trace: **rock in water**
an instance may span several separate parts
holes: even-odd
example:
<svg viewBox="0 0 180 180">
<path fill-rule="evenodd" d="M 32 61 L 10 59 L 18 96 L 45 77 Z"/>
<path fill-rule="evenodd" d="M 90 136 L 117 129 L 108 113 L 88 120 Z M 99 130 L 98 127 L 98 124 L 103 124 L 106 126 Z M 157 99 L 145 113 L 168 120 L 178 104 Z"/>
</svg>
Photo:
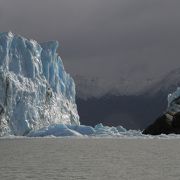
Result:
<svg viewBox="0 0 180 180">
<path fill-rule="evenodd" d="M 10 32 L 6 33 L 0 33 L 0 135 L 12 134 L 15 135 L 26 135 L 32 130 L 37 130 L 52 124 L 58 124 L 58 123 L 79 125 L 80 124 L 75 101 L 75 85 L 73 80 L 65 70 L 61 59 L 56 52 L 58 47 L 58 42 L 56 41 L 48 42 L 40 44 L 33 40 L 29 40 L 18 35 L 15 35 Z"/>
<path fill-rule="evenodd" d="M 168 123 L 168 119 L 167 119 L 166 115 L 162 115 L 161 117 L 157 118 L 155 122 L 151 125 L 146 128 L 143 132 L 143 134 L 149 134 L 153 135 L 168 134 L 173 133 L 173 129 L 172 128 L 171 123 Z"/>
<path fill-rule="evenodd" d="M 169 94 L 167 100 L 168 100 L 168 104 L 167 111 L 165 114 L 158 118 L 156 120 L 153 124 L 147 127 L 143 132 L 143 134 L 159 135 L 160 134 L 168 134 L 172 133 L 176 134 L 180 134 L 180 88 L 178 87 L 176 91 L 171 94 Z"/>
</svg>

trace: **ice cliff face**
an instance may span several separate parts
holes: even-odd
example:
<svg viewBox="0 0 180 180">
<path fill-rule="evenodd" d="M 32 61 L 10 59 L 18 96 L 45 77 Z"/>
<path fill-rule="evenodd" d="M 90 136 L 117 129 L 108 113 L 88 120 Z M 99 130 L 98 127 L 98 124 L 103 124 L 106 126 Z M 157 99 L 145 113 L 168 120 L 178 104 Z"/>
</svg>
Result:
<svg viewBox="0 0 180 180">
<path fill-rule="evenodd" d="M 37 130 L 41 128 L 46 127 L 52 124 L 58 124 L 58 123 L 79 125 L 79 118 L 75 102 L 75 85 L 73 79 L 66 73 L 61 59 L 56 52 L 59 43 L 55 41 L 39 44 L 33 40 L 28 40 L 23 37 L 10 33 L 0 33 L 0 135 L 10 134 L 19 135 L 26 135 L 32 130 Z"/>
</svg>

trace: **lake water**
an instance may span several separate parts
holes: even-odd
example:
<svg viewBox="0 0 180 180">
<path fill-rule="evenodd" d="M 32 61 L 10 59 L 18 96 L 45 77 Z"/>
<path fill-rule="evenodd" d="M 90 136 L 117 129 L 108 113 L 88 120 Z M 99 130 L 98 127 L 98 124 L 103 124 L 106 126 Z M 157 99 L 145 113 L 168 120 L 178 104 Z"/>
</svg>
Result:
<svg viewBox="0 0 180 180">
<path fill-rule="evenodd" d="M 140 180 L 166 180 L 180 180 L 180 139 L 135 139 L 101 138 L 44 138 L 24 139 L 19 139 L 0 139 L 0 180 L 36 180 L 51 180 L 55 179 L 60 180 L 86 180 L 84 179 L 93 180 Z"/>
</svg>

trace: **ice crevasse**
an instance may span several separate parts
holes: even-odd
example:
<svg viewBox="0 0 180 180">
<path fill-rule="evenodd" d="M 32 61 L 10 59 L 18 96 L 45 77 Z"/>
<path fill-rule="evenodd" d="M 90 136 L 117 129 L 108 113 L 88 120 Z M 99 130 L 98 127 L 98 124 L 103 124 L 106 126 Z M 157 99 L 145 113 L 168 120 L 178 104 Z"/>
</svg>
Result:
<svg viewBox="0 0 180 180">
<path fill-rule="evenodd" d="M 16 135 L 26 135 L 31 131 L 35 131 L 42 128 L 47 127 L 52 124 L 80 125 L 79 118 L 75 101 L 75 84 L 73 80 L 65 70 L 60 56 L 57 54 L 58 42 L 56 41 L 47 42 L 39 44 L 35 40 L 30 40 L 10 32 L 3 33 L 0 33 L 0 134 L 1 136 L 9 134 Z"/>
</svg>

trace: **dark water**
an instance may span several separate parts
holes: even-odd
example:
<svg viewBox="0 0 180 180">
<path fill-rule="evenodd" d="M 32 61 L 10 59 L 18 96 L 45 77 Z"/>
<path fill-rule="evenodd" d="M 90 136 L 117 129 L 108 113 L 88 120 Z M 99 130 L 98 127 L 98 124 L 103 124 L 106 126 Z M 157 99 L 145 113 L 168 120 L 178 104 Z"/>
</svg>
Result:
<svg viewBox="0 0 180 180">
<path fill-rule="evenodd" d="M 47 180 L 51 179 L 66 180 L 81 180 L 85 179 L 94 180 L 115 180 L 113 179 L 122 180 L 145 180 L 152 179 L 157 180 L 161 179 L 180 180 L 180 140 L 160 140 L 156 139 L 152 140 L 148 139 L 94 139 L 81 139 L 41 138 L 36 139 L 0 139 L 0 180 L 24 180 L 28 179 Z"/>
</svg>

